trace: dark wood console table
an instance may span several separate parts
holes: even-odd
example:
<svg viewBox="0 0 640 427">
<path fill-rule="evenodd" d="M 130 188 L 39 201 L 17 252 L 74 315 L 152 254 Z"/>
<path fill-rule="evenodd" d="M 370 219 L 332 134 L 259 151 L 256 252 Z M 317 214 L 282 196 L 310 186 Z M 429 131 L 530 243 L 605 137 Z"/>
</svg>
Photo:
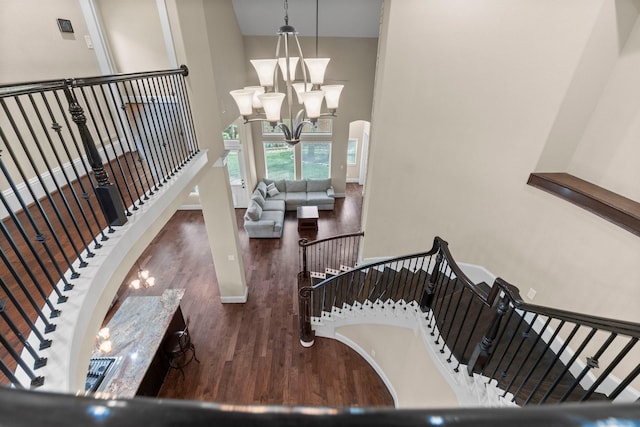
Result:
<svg viewBox="0 0 640 427">
<path fill-rule="evenodd" d="M 318 230 L 318 222 L 319 214 L 317 206 L 300 206 L 297 208 L 298 230 L 310 229 L 311 230 Z"/>
</svg>

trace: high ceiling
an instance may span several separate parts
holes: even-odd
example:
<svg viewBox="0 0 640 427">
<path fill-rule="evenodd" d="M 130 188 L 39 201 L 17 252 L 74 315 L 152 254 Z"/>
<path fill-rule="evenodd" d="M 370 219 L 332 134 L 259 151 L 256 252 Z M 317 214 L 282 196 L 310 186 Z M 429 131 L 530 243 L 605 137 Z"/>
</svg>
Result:
<svg viewBox="0 0 640 427">
<path fill-rule="evenodd" d="M 320 37 L 330 36 L 335 37 L 378 37 L 382 0 L 288 0 L 289 24 L 294 26 L 301 36 L 316 36 L 316 1 L 318 1 L 318 33 Z M 242 35 L 275 35 L 279 27 L 284 24 L 284 0 L 232 0 Z"/>
</svg>

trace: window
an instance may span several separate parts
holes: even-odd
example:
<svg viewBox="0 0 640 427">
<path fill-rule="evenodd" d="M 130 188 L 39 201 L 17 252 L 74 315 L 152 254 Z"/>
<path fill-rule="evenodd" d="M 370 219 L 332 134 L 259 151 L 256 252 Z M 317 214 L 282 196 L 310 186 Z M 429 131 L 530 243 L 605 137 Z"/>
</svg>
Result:
<svg viewBox="0 0 640 427">
<path fill-rule="evenodd" d="M 238 130 L 238 126 L 234 124 L 230 124 L 223 132 L 223 139 L 226 140 L 238 140 L 239 138 Z"/>
<path fill-rule="evenodd" d="M 284 179 L 293 180 L 295 179 L 294 148 L 286 143 L 264 142 L 264 150 L 266 169 L 266 174 L 267 178 L 274 180 Z"/>
<path fill-rule="evenodd" d="M 304 142 L 301 144 L 302 178 L 305 179 L 324 179 L 330 177 L 331 155 L 331 142 Z"/>
<path fill-rule="evenodd" d="M 356 164 L 357 152 L 357 139 L 349 139 L 348 141 L 347 156 L 347 164 L 350 165 L 354 165 Z"/>
<path fill-rule="evenodd" d="M 333 120 L 329 119 L 318 119 L 315 127 L 309 124 L 306 124 L 303 129 L 302 135 L 332 135 L 332 126 Z M 283 135 L 282 130 L 278 127 L 272 127 L 269 122 L 264 121 L 266 122 L 262 122 L 262 132 L 264 136 L 278 136 Z M 284 123 L 290 128 L 291 128 L 289 119 L 283 119 L 283 123 Z"/>
<path fill-rule="evenodd" d="M 229 177 L 231 185 L 238 185 L 242 183 L 242 176 L 240 172 L 239 156 L 239 152 L 237 150 L 233 150 L 228 153 L 227 158 L 227 165 Z"/>
</svg>

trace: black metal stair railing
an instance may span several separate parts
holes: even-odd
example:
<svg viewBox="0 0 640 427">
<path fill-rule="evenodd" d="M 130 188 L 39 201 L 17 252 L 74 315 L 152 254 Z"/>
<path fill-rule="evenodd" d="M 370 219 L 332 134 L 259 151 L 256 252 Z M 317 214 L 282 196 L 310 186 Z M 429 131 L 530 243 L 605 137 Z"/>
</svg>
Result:
<svg viewBox="0 0 640 427">
<path fill-rule="evenodd" d="M 468 375 L 483 374 L 486 382 L 503 390 L 503 396 L 520 405 L 596 400 L 637 400 L 638 378 L 640 374 L 640 350 L 636 344 L 640 338 L 640 324 L 603 318 L 523 303 L 517 288 L 498 278 L 491 286 L 485 283 L 473 283 L 454 260 L 444 239 L 436 238 L 430 251 L 362 266 L 300 289 L 301 341 L 305 336 L 313 338 L 312 318 L 330 318 L 334 312 L 356 311 L 370 308 L 382 310 L 399 308 L 405 310 L 413 308 L 427 325 L 430 336 L 456 372 L 465 364 Z"/>
<path fill-rule="evenodd" d="M 437 409 L 341 408 L 311 407 L 249 406 L 166 399 L 159 400 L 155 399 L 105 400 L 87 396 L 76 396 L 19 390 L 12 390 L 0 387 L 0 410 L 4 427 L 30 427 L 44 425 L 73 425 L 109 427 L 147 424 L 156 427 L 187 425 L 191 427 L 220 426 L 266 427 L 285 426 L 328 427 L 336 426 L 349 427 L 414 427 L 446 425 L 452 427 L 511 427 L 515 425 L 525 427 L 552 426 L 558 427 L 637 426 L 640 409 L 637 404 L 611 405 L 592 404 L 514 408 L 459 408 Z"/>
<path fill-rule="evenodd" d="M 329 277 L 336 275 L 354 268 L 357 263 L 361 238 L 365 235 L 363 231 L 334 236 L 329 238 L 312 241 L 303 238 L 299 240 L 299 267 L 298 282 L 300 314 L 305 313 L 300 318 L 300 342 L 307 346 L 313 344 L 313 333 L 311 329 L 310 302 L 310 295 L 308 291 L 313 283 L 317 283 Z"/>
<path fill-rule="evenodd" d="M 66 293 L 112 233 L 163 187 L 199 150 L 195 134 L 185 80 L 189 70 L 184 66 L 180 69 L 84 78 L 65 79 L 0 86 L 0 229 L 3 237 L 0 241 L 0 383 L 21 387 L 42 385 L 44 379 L 36 373 L 47 361 L 39 352 L 53 344 L 46 336 L 56 328 L 55 319 L 62 314 L 68 297 Z M 31 379 L 30 384 L 21 384 L 15 375 L 17 367 Z M 37 347 L 30 344 L 29 336 L 35 337 Z"/>
</svg>

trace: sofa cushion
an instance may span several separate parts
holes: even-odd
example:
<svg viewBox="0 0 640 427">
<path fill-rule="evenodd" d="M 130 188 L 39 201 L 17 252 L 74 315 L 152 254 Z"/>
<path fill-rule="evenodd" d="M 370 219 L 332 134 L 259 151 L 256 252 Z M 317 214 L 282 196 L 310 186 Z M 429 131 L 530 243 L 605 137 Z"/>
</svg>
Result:
<svg viewBox="0 0 640 427">
<path fill-rule="evenodd" d="M 281 227 L 284 220 L 285 211 L 281 211 L 277 210 L 279 211 L 264 211 L 262 214 L 261 220 L 265 220 L 267 221 L 271 220 L 275 222 L 275 226 L 277 227 Z"/>
<path fill-rule="evenodd" d="M 289 205 L 295 205 L 299 206 L 301 205 L 305 205 L 307 200 L 307 193 L 305 192 L 287 192 L 286 195 L 286 204 Z"/>
<path fill-rule="evenodd" d="M 307 183 L 307 190 L 305 191 L 312 192 L 317 192 L 326 191 L 331 185 L 331 180 L 330 178 L 328 179 L 318 179 L 308 180 Z"/>
<path fill-rule="evenodd" d="M 257 203 L 260 207 L 264 208 L 265 200 L 265 198 L 264 198 L 259 190 L 256 190 L 252 195 L 251 200 L 253 200 L 257 202 Z"/>
<path fill-rule="evenodd" d="M 277 180 L 273 182 L 275 185 L 279 192 L 283 193 L 287 191 L 286 188 L 285 180 Z"/>
<path fill-rule="evenodd" d="M 262 181 L 260 181 L 257 186 L 257 190 L 261 193 L 263 197 L 266 197 L 267 191 L 266 193 L 267 184 L 266 184 Z"/>
<path fill-rule="evenodd" d="M 245 214 L 245 219 L 250 219 L 248 220 L 256 221 L 260 220 L 261 216 L 263 212 L 261 207 L 260 207 L 256 201 L 252 200 L 249 205 Z"/>
<path fill-rule="evenodd" d="M 326 191 L 319 191 L 315 192 L 307 192 L 307 204 L 311 205 L 326 204 L 330 204 L 334 203 L 334 199 L 328 196 Z"/>
<path fill-rule="evenodd" d="M 265 210 L 266 211 L 270 211 L 277 210 L 284 211 L 285 209 L 285 201 L 283 200 L 279 200 L 267 199 L 264 204 L 263 209 L 263 214 Z"/>
<path fill-rule="evenodd" d="M 307 182 L 303 180 L 299 181 L 296 181 L 286 180 L 285 184 L 287 193 L 294 192 L 303 192 L 303 193 L 307 191 Z"/>
</svg>

